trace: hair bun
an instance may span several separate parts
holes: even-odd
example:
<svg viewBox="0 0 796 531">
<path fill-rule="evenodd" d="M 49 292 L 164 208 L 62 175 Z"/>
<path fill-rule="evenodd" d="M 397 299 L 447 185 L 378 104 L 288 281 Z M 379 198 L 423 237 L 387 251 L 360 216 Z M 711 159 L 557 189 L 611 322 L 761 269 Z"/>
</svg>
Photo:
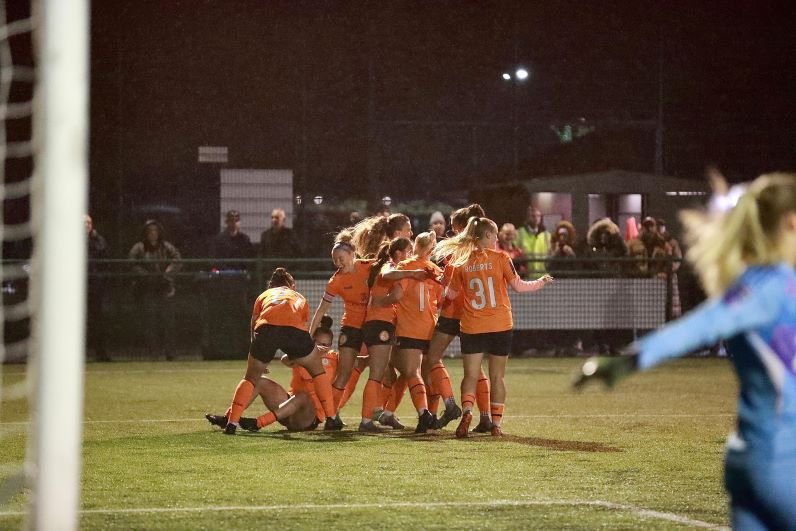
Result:
<svg viewBox="0 0 796 531">
<path fill-rule="evenodd" d="M 333 324 L 333 320 L 332 317 L 327 314 L 323 315 L 320 321 L 320 326 L 326 328 L 331 328 Z"/>
</svg>

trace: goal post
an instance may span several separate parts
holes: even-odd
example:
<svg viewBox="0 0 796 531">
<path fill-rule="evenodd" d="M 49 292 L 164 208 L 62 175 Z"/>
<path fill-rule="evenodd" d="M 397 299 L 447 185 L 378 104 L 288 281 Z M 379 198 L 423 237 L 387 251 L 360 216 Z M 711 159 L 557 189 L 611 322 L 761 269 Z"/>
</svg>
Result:
<svg viewBox="0 0 796 531">
<path fill-rule="evenodd" d="M 88 77 L 89 10 L 88 0 L 34 0 L 33 11 L 37 80 L 34 96 L 34 171 L 31 194 L 34 247 L 32 262 L 31 300 L 33 305 L 32 338 L 32 370 L 35 402 L 30 431 L 33 489 L 28 528 L 72 530 L 78 528 L 85 344 L 86 235 L 83 218 L 87 207 Z"/>
</svg>

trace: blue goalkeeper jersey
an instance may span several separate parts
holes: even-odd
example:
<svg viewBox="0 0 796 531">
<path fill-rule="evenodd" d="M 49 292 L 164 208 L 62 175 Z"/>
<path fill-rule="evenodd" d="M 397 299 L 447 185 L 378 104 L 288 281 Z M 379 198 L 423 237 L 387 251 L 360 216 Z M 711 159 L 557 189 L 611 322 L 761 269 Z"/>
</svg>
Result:
<svg viewBox="0 0 796 531">
<path fill-rule="evenodd" d="M 737 437 L 732 437 L 727 444 L 753 459 L 769 460 L 774 457 L 796 459 L 796 324 L 796 274 L 790 265 L 781 265 L 749 267 L 722 297 L 709 300 L 681 319 L 641 339 L 637 344 L 639 369 L 645 370 L 671 358 L 681 356 L 697 348 L 725 340 L 740 382 L 738 409 Z"/>
</svg>

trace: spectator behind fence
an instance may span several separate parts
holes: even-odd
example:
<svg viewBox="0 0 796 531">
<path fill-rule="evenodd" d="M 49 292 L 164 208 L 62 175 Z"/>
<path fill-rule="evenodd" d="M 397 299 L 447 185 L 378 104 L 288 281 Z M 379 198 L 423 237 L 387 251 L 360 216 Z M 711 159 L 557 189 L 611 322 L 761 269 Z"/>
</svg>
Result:
<svg viewBox="0 0 796 531">
<path fill-rule="evenodd" d="M 532 260 L 535 258 L 541 258 L 546 259 L 550 250 L 550 234 L 544 226 L 542 213 L 535 207 L 529 206 L 527 212 L 527 218 L 524 225 L 518 229 L 515 243 L 523 252 L 529 260 L 527 264 L 529 274 L 529 278 L 539 278 L 545 274 L 544 260 Z"/>
<path fill-rule="evenodd" d="M 588 256 L 593 259 L 604 258 L 619 258 L 627 255 L 627 248 L 623 240 L 618 226 L 609 218 L 603 218 L 594 222 L 587 233 L 587 240 Z M 615 261 L 607 261 L 595 260 L 588 265 L 596 270 L 620 272 L 621 264 Z"/>
<path fill-rule="evenodd" d="M 631 241 L 639 237 L 639 231 L 636 218 L 632 216 L 626 220 L 626 224 L 624 240 L 626 244 Z"/>
<path fill-rule="evenodd" d="M 88 279 L 86 333 L 87 349 L 93 351 L 95 361 L 111 361 L 106 350 L 104 314 L 103 310 L 105 281 L 100 275 L 104 268 L 94 261 L 108 258 L 108 250 L 105 238 L 94 228 L 93 221 L 90 215 L 85 215 L 84 220 L 87 233 L 88 253 Z"/>
<path fill-rule="evenodd" d="M 670 248 L 658 230 L 656 220 L 650 216 L 643 219 L 639 237 L 627 243 L 628 256 L 638 259 L 632 265 L 631 271 L 646 276 L 653 276 L 665 279 L 668 273 L 669 264 L 665 259 L 670 256 Z"/>
<path fill-rule="evenodd" d="M 223 260 L 214 264 L 214 268 L 223 274 L 210 274 L 203 285 L 201 315 L 202 322 L 201 335 L 202 354 L 204 359 L 234 359 L 248 348 L 249 337 L 246 319 L 251 309 L 251 304 L 248 293 L 249 287 L 249 275 L 246 262 L 228 260 L 254 257 L 254 249 L 248 236 L 241 231 L 241 216 L 237 210 L 229 210 L 225 217 L 226 228 L 212 239 L 211 246 L 211 257 Z"/>
<path fill-rule="evenodd" d="M 578 265 L 576 261 L 577 237 L 576 229 L 572 223 L 563 219 L 556 226 L 552 234 L 551 239 L 550 260 L 547 267 L 548 271 L 552 273 L 570 272 L 577 269 Z"/>
<path fill-rule="evenodd" d="M 514 243 L 517 237 L 517 231 L 515 227 L 512 223 L 504 223 L 501 227 L 498 236 L 498 248 L 508 254 L 512 260 L 518 273 L 524 278 L 527 277 L 527 265 L 523 258 L 525 253 L 518 247 Z"/>
<path fill-rule="evenodd" d="M 143 333 L 150 356 L 159 356 L 162 352 L 168 361 L 173 359 L 176 350 L 174 297 L 176 293 L 175 282 L 175 275 L 181 268 L 179 252 L 175 246 L 164 239 L 163 226 L 152 218 L 144 223 L 142 240 L 133 245 L 129 252 L 129 259 L 134 261 L 133 271 L 141 276 L 134 283 L 134 295 L 142 316 Z"/>
<path fill-rule="evenodd" d="M 260 257 L 265 258 L 298 258 L 302 255 L 300 246 L 297 238 L 293 230 L 285 225 L 285 221 L 286 215 L 284 209 L 279 208 L 272 210 L 271 217 L 271 227 L 263 232 L 260 239 Z"/>
<path fill-rule="evenodd" d="M 225 218 L 226 228 L 213 238 L 211 245 L 211 257 L 224 260 L 214 266 L 221 270 L 232 270 L 245 271 L 247 268 L 247 264 L 243 262 L 228 262 L 225 260 L 240 258 L 248 259 L 253 257 L 253 248 L 249 236 L 241 231 L 241 218 L 240 213 L 236 210 L 229 210 L 226 214 Z"/>
<path fill-rule="evenodd" d="M 627 248 L 621 235 L 619 227 L 609 218 L 603 218 L 594 222 L 587 233 L 587 252 L 589 257 L 593 259 L 587 265 L 597 271 L 600 276 L 620 276 L 626 265 L 615 260 L 599 260 L 602 259 L 614 259 L 626 256 Z M 591 333 L 593 342 L 600 354 L 617 354 L 620 346 L 627 343 L 629 339 L 627 330 L 605 329 L 596 329 Z M 584 341 L 588 340 L 584 336 Z"/>
<path fill-rule="evenodd" d="M 681 261 L 683 257 L 681 247 L 678 241 L 668 232 L 665 220 L 661 218 L 657 218 L 657 230 L 668 246 L 669 256 L 671 260 L 671 291 L 672 295 L 671 306 L 671 318 L 676 318 L 682 315 L 682 308 L 680 298 L 678 271 L 681 265 Z"/>
<path fill-rule="evenodd" d="M 444 214 L 440 211 L 436 211 L 431 214 L 429 222 L 429 231 L 435 233 L 437 241 L 440 241 L 446 237 L 446 222 Z"/>
</svg>

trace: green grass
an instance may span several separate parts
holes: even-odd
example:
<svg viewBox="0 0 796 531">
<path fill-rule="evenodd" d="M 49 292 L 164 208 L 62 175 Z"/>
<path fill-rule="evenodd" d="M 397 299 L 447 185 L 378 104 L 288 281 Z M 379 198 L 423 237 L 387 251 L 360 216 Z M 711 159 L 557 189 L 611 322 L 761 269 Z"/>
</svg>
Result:
<svg viewBox="0 0 796 531">
<path fill-rule="evenodd" d="M 728 525 L 727 502 L 722 483 L 723 439 L 734 423 L 736 383 L 727 360 L 690 358 L 628 380 L 612 393 L 590 388 L 580 395 L 568 391 L 572 373 L 583 360 L 567 359 L 510 360 L 504 438 L 485 436 L 456 440 L 451 429 L 428 435 L 361 435 L 354 430 L 358 420 L 360 391 L 343 412 L 349 425 L 344 432 L 291 434 L 273 426 L 258 433 L 226 437 L 203 419 L 204 412 L 224 412 L 244 368 L 243 362 L 116 363 L 87 366 L 82 489 L 81 529 L 423 528 L 556 529 L 560 528 L 665 529 L 688 527 L 696 521 Z M 3 403 L 0 431 L 0 463 L 20 462 L 25 452 L 27 409 L 23 401 Z M 20 527 L 27 493 L 22 493 L 0 512 L 0 529 Z M 11 366 L 4 369 L 4 386 L 21 379 L 23 367 Z M 408 395 L 398 414 L 415 425 Z M 459 360 L 447 361 L 454 383 L 462 378 Z M 642 510 L 669 513 L 692 521 L 683 523 Z M 287 369 L 277 367 L 273 374 L 280 382 L 288 382 Z"/>
</svg>

